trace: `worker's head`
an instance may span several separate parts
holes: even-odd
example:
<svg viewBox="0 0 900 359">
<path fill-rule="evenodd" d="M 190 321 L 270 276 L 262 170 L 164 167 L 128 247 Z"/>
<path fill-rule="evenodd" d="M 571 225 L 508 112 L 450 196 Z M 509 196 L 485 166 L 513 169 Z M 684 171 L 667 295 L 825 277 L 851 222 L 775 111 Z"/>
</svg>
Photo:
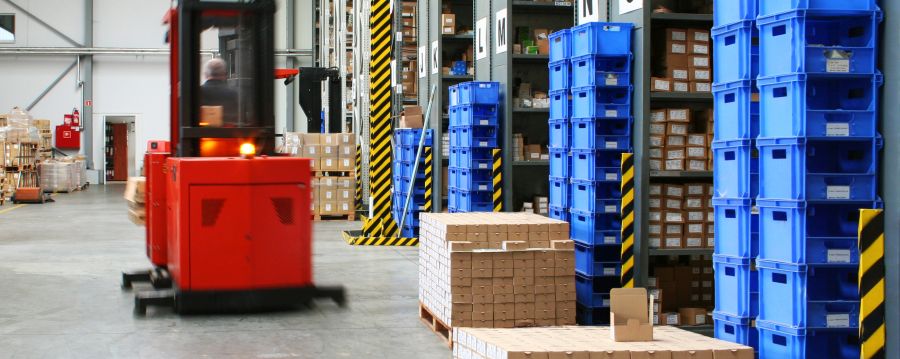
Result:
<svg viewBox="0 0 900 359">
<path fill-rule="evenodd" d="M 226 62 L 220 58 L 213 58 L 205 64 L 204 76 L 209 80 L 225 80 L 227 76 Z"/>
</svg>

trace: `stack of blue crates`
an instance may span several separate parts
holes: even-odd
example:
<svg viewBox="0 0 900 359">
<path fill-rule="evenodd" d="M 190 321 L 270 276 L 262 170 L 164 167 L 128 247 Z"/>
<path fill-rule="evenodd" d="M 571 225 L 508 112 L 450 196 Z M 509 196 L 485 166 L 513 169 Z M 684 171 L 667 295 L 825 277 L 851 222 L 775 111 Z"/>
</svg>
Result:
<svg viewBox="0 0 900 359">
<path fill-rule="evenodd" d="M 714 192 L 713 201 L 715 228 L 715 253 L 713 259 L 716 309 L 713 313 L 715 337 L 758 348 L 758 331 L 752 323 L 759 312 L 759 278 L 753 262 L 758 253 L 758 213 L 755 209 L 755 200 L 758 194 L 759 160 L 754 144 L 759 133 L 759 104 L 756 80 L 759 70 L 759 34 L 756 26 L 757 0 L 714 1 L 714 26 L 712 30 L 713 50 L 714 141 L 711 145 L 714 159 Z"/>
<path fill-rule="evenodd" d="M 465 82 L 449 87 L 449 115 L 450 151 L 448 173 L 448 209 L 450 213 L 465 212 L 493 212 L 493 150 L 499 147 L 500 128 L 499 123 L 499 82 Z"/>
<path fill-rule="evenodd" d="M 549 201 L 549 217 L 569 222 L 569 205 L 571 198 L 569 173 L 571 165 L 570 145 L 571 139 L 571 56 L 571 33 L 569 29 L 553 32 L 549 37 L 550 46 L 549 81 L 550 112 L 549 121 L 549 143 L 548 148 L 550 156 Z"/>
<path fill-rule="evenodd" d="M 400 225 L 410 184 L 414 183 L 405 221 L 401 230 L 401 236 L 407 238 L 414 238 L 418 236 L 419 222 L 419 213 L 425 204 L 425 161 L 424 150 L 419 160 L 417 169 L 415 165 L 418 148 L 423 129 L 417 128 L 394 129 L 394 157 L 392 175 L 393 186 L 392 213 L 395 221 Z M 432 130 L 428 129 L 426 133 L 424 146 L 428 147 L 432 146 L 433 140 Z"/>
<path fill-rule="evenodd" d="M 621 154 L 632 150 L 632 97 L 631 74 L 632 55 L 631 48 L 632 24 L 592 22 L 573 27 L 568 34 L 570 46 L 568 65 L 570 72 L 567 94 L 571 93 L 571 100 L 556 105 L 551 95 L 551 114 L 565 113 L 566 117 L 551 117 L 551 147 L 568 149 L 551 152 L 551 187 L 568 185 L 566 202 L 572 238 L 575 242 L 577 317 L 579 324 L 606 324 L 609 320 L 609 291 L 620 286 L 621 228 Z M 564 130 L 559 130 L 555 125 L 564 125 Z M 561 111 L 555 111 L 557 105 Z"/>
<path fill-rule="evenodd" d="M 878 30 L 882 15 L 875 0 L 760 0 L 757 22 L 760 35 L 760 62 L 758 84 L 760 91 L 760 132 L 757 140 L 760 162 L 759 196 L 757 202 L 760 214 L 759 254 L 756 263 L 759 273 L 759 312 L 756 324 L 759 331 L 759 355 L 766 358 L 859 358 L 858 332 L 859 300 L 857 285 L 859 258 L 856 242 L 859 209 L 882 207 L 877 192 L 878 154 L 883 141 L 877 132 L 878 92 L 883 79 L 877 68 Z"/>
</svg>

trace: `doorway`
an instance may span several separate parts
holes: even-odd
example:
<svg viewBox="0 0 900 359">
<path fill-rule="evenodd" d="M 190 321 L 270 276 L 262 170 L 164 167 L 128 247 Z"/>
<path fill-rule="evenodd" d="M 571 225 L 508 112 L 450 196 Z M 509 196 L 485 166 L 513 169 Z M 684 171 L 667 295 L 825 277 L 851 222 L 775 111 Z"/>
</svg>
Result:
<svg viewBox="0 0 900 359">
<path fill-rule="evenodd" d="M 128 177 L 137 175 L 135 156 L 135 116 L 105 116 L 104 147 L 104 174 L 106 182 L 113 182 L 126 181 Z"/>
</svg>

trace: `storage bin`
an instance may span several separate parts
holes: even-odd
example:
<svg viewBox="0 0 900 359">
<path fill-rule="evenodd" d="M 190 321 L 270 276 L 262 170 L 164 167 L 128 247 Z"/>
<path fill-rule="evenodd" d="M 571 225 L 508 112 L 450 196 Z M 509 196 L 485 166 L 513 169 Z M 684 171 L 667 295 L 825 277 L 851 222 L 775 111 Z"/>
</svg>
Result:
<svg viewBox="0 0 900 359">
<path fill-rule="evenodd" d="M 595 244 L 600 243 L 605 243 L 612 238 L 609 234 L 611 231 L 617 232 L 621 231 L 621 222 L 619 214 L 598 214 L 578 211 L 570 208 L 570 230 L 572 239 L 586 244 L 591 243 Z"/>
<path fill-rule="evenodd" d="M 572 57 L 587 55 L 625 55 L 631 53 L 631 33 L 634 25 L 630 23 L 620 23 L 590 22 L 576 26 L 571 29 L 572 47 Z"/>
<path fill-rule="evenodd" d="M 760 214 L 760 229 L 759 258 L 763 260 L 810 265 L 823 265 L 856 267 L 859 262 L 859 253 L 857 245 L 859 213 L 859 209 L 883 207 L 881 202 L 811 202 L 758 199 L 757 204 Z"/>
<path fill-rule="evenodd" d="M 879 11 L 860 13 L 855 16 L 831 14 L 809 13 L 802 11 L 792 11 L 769 16 L 761 16 L 756 20 L 760 33 L 760 61 L 759 76 L 764 77 L 786 75 L 794 73 L 815 73 L 872 74 L 876 73 L 878 34 L 878 28 L 883 14 Z M 841 1 L 845 3 L 866 2 L 862 1 Z"/>
<path fill-rule="evenodd" d="M 462 126 L 451 128 L 451 146 L 458 147 L 483 148 L 497 148 L 497 127 L 493 126 Z M 454 143 L 454 134 L 456 139 L 456 143 Z"/>
<path fill-rule="evenodd" d="M 620 273 L 621 245 L 585 245 L 576 243 L 574 248 L 576 273 L 588 277 L 620 277 Z"/>
<path fill-rule="evenodd" d="M 549 148 L 566 149 L 570 147 L 570 124 L 568 120 L 551 119 L 549 122 L 550 133 L 549 140 Z"/>
<path fill-rule="evenodd" d="M 549 91 L 560 91 L 570 89 L 570 65 L 567 60 L 552 62 L 548 65 L 549 69 Z"/>
<path fill-rule="evenodd" d="M 620 278 L 616 276 L 601 276 L 595 277 L 582 275 L 576 272 L 575 279 L 576 297 L 578 303 L 584 306 L 593 308 L 602 307 L 609 307 L 609 294 L 611 289 L 621 287 Z"/>
<path fill-rule="evenodd" d="M 614 182 L 619 183 L 621 179 L 621 151 L 599 150 L 572 150 L 572 155 L 571 178 L 577 180 L 607 182 Z"/>
<path fill-rule="evenodd" d="M 458 178 L 457 188 L 466 191 L 484 191 L 491 192 L 493 187 L 492 180 L 492 170 L 486 170 L 461 168 L 457 170 Z"/>
<path fill-rule="evenodd" d="M 561 91 L 551 91 L 548 95 L 550 99 L 550 119 L 555 120 L 565 120 L 569 119 L 571 112 L 571 98 L 568 90 L 563 90 Z"/>
<path fill-rule="evenodd" d="M 792 137 L 796 136 L 819 137 L 874 137 L 877 132 L 878 90 L 884 80 L 880 74 L 856 78 L 832 77 L 812 77 L 801 74 L 794 75 L 760 78 L 757 83 L 760 90 L 760 137 Z"/>
<path fill-rule="evenodd" d="M 457 106 L 460 104 L 460 93 L 458 84 L 455 84 L 448 87 L 448 103 L 450 107 Z"/>
<path fill-rule="evenodd" d="M 631 85 L 631 66 L 632 58 L 631 54 L 613 57 L 609 57 L 590 55 L 582 56 L 571 59 L 570 64 L 571 73 L 570 82 L 572 88 L 593 86 L 596 87 L 604 87 L 617 86 L 622 87 Z"/>
<path fill-rule="evenodd" d="M 713 264 L 715 283 L 715 289 L 716 311 L 736 317 L 754 317 L 758 314 L 759 306 L 759 283 L 758 272 L 751 267 L 752 257 L 734 257 L 715 254 L 713 258 Z"/>
<path fill-rule="evenodd" d="M 759 172 L 758 152 L 753 148 L 751 140 L 733 140 L 731 141 L 716 141 L 712 143 L 713 159 L 713 168 L 714 186 L 716 197 L 727 198 L 755 198 L 759 190 L 759 182 L 751 175 Z"/>
<path fill-rule="evenodd" d="M 394 189 L 399 191 L 402 193 L 408 193 L 412 179 L 399 177 L 401 178 L 394 177 Z M 424 183 L 424 179 L 417 179 L 413 186 L 413 193 L 419 195 L 424 195 L 425 190 Z"/>
<path fill-rule="evenodd" d="M 550 176 L 555 177 L 564 178 L 569 177 L 571 170 L 570 158 L 567 149 L 549 148 L 550 166 Z"/>
<path fill-rule="evenodd" d="M 474 104 L 491 105 L 499 105 L 499 89 L 500 87 L 498 82 L 489 82 L 471 81 L 458 84 L 459 98 L 459 104 L 462 105 Z"/>
<path fill-rule="evenodd" d="M 568 60 L 571 56 L 572 45 L 571 44 L 571 32 L 568 28 L 567 29 L 559 30 L 552 33 L 548 37 L 550 45 L 549 54 L 550 58 L 550 62 L 554 62 Z"/>
<path fill-rule="evenodd" d="M 610 320 L 610 309 L 608 306 L 604 307 L 595 307 L 591 308 L 579 303 L 576 306 L 576 321 L 578 325 L 608 325 Z"/>
<path fill-rule="evenodd" d="M 759 0 L 759 9 L 758 14 L 760 17 L 772 15 L 794 10 L 812 10 L 815 12 L 824 12 L 829 15 L 836 16 L 849 15 L 867 11 L 872 11 L 878 9 L 878 0 L 854 0 L 850 1 L 844 0 Z"/>
<path fill-rule="evenodd" d="M 757 236 L 752 235 L 759 232 L 759 215 L 753 213 L 752 199 L 748 198 L 741 199 L 723 198 L 713 198 L 712 201 L 714 214 L 715 246 L 714 250 L 716 254 L 734 257 L 748 257 L 755 258 L 758 253 L 759 244 Z"/>
<path fill-rule="evenodd" d="M 619 214 L 621 206 L 621 198 L 603 198 L 587 197 L 587 193 L 595 193 L 595 190 L 586 190 L 587 186 L 581 185 L 573 185 L 572 190 L 572 200 L 570 205 L 570 209 L 580 211 L 601 214 Z"/>
<path fill-rule="evenodd" d="M 759 149 L 760 175 L 760 197 L 768 199 L 809 200 L 858 200 L 871 201 L 877 199 L 877 174 L 878 152 L 882 144 L 880 138 L 849 140 L 839 140 L 792 138 L 760 138 L 757 143 Z"/>
<path fill-rule="evenodd" d="M 846 329 L 842 330 L 828 329 L 793 328 L 759 320 L 755 323 L 759 332 L 759 345 L 758 352 L 759 358 L 818 358 L 841 359 L 853 359 L 860 358 L 860 347 L 857 329 Z"/>
<path fill-rule="evenodd" d="M 554 177 L 550 177 L 549 182 L 549 207 L 565 208 L 569 206 L 570 190 L 567 178 Z"/>
<path fill-rule="evenodd" d="M 489 148 L 474 148 L 461 147 L 457 148 L 451 148 L 450 165 L 455 167 L 471 169 L 490 170 L 493 168 L 493 149 Z"/>
<path fill-rule="evenodd" d="M 754 318 L 744 317 L 739 317 L 714 311 L 712 314 L 714 325 L 714 334 L 715 338 L 752 347 L 757 351 L 759 342 L 757 328 L 751 324 Z"/>
<path fill-rule="evenodd" d="M 755 20 L 757 16 L 758 6 L 758 0 L 723 0 L 713 2 L 713 9 L 714 25 L 717 27 L 744 21 L 745 20 Z"/>
<path fill-rule="evenodd" d="M 857 287 L 858 277 L 858 268 L 806 266 L 761 260 L 757 260 L 760 286 L 760 303 L 758 320 L 776 323 L 791 327 L 805 327 L 830 322 L 832 326 L 857 327 L 858 309 L 859 296 Z"/>
<path fill-rule="evenodd" d="M 753 100 L 755 89 L 754 82 L 750 80 L 741 80 L 733 82 L 713 84 L 714 109 L 714 133 L 717 140 L 755 139 L 759 134 L 759 119 L 760 103 Z"/>
<path fill-rule="evenodd" d="M 711 32 L 712 36 L 712 53 L 716 55 L 713 58 L 713 78 L 716 83 L 723 83 L 744 80 L 755 80 L 759 70 L 759 35 L 753 19 L 712 28 Z"/>
<path fill-rule="evenodd" d="M 475 191 L 457 190 L 457 201 L 458 199 L 457 207 L 460 212 L 493 212 L 492 193 L 489 191 Z"/>
<path fill-rule="evenodd" d="M 631 118 L 631 104 L 632 88 L 630 87 L 588 87 L 572 88 L 572 118 Z"/>
<path fill-rule="evenodd" d="M 461 105 L 449 108 L 450 126 L 456 127 L 465 126 L 498 126 L 498 105 Z"/>
<path fill-rule="evenodd" d="M 459 188 L 459 176 L 460 168 L 450 167 L 448 169 L 448 188 L 457 189 Z"/>
<path fill-rule="evenodd" d="M 395 139 L 394 141 L 396 146 L 400 146 L 408 148 L 411 147 L 418 148 L 423 129 L 395 129 L 394 132 Z M 426 136 L 424 146 L 432 146 L 433 131 L 429 128 L 426 132 Z"/>
<path fill-rule="evenodd" d="M 395 167 L 399 167 L 400 173 L 399 173 L 403 178 L 410 179 L 412 178 L 424 180 L 425 176 L 425 172 L 424 155 L 417 168 L 415 166 L 414 161 L 410 162 L 399 162 L 395 163 Z"/>
<path fill-rule="evenodd" d="M 549 208 L 549 216 L 550 218 L 568 222 L 569 220 L 569 216 L 568 209 L 564 207 L 557 207 L 550 205 Z"/>
<path fill-rule="evenodd" d="M 590 150 L 598 149 L 615 150 L 620 150 L 624 152 L 629 152 L 631 148 L 631 131 L 632 123 L 631 119 L 608 119 L 578 118 L 572 120 L 572 141 L 571 146 L 573 149 Z"/>
<path fill-rule="evenodd" d="M 448 188 L 448 208 L 451 212 L 452 213 L 454 211 L 458 211 L 458 203 L 459 197 L 458 190 L 451 186 L 451 187 Z"/>
</svg>

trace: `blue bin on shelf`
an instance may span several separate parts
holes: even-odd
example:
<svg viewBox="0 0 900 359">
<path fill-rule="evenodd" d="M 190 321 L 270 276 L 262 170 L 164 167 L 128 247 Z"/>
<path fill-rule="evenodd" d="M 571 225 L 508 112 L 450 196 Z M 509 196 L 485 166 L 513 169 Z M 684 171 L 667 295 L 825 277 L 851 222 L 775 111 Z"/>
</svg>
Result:
<svg viewBox="0 0 900 359">
<path fill-rule="evenodd" d="M 752 80 L 740 80 L 734 82 L 713 84 L 714 110 L 714 131 L 716 139 L 726 140 L 747 139 L 755 139 L 759 134 L 759 120 L 760 102 L 751 100 L 756 89 Z"/>
<path fill-rule="evenodd" d="M 741 199 L 721 198 L 712 198 L 714 215 L 715 245 L 714 249 L 716 254 L 737 257 L 747 257 L 756 258 L 759 249 L 758 236 L 752 235 L 759 232 L 759 215 L 753 213 L 752 199 L 748 198 Z"/>
<path fill-rule="evenodd" d="M 587 55 L 626 55 L 631 53 L 632 32 L 633 24 L 629 23 L 619 23 L 591 22 L 576 26 L 571 29 L 572 53 L 572 57 Z"/>
<path fill-rule="evenodd" d="M 821 12 L 833 16 L 837 16 L 857 14 L 860 12 L 873 11 L 878 9 L 878 0 L 854 0 L 850 1 L 844 0 L 758 0 L 758 15 L 762 17 L 794 10 L 812 10 L 812 12 Z"/>
<path fill-rule="evenodd" d="M 549 139 L 549 147 L 552 148 L 565 149 L 570 147 L 570 138 L 571 134 L 569 121 L 564 119 L 560 120 L 556 119 L 549 119 L 549 129 L 550 134 Z"/>
<path fill-rule="evenodd" d="M 588 277 L 620 277 L 621 271 L 621 245 L 585 245 L 576 243 L 574 248 L 576 273 Z"/>
<path fill-rule="evenodd" d="M 760 213 L 759 223 L 760 229 L 759 258 L 763 260 L 810 265 L 823 265 L 856 267 L 859 262 L 859 253 L 857 245 L 859 213 L 859 209 L 883 207 L 881 202 L 810 202 L 760 199 L 756 202 Z"/>
<path fill-rule="evenodd" d="M 553 177 L 551 176 L 549 180 L 549 207 L 565 208 L 569 206 L 570 190 L 567 178 Z"/>
<path fill-rule="evenodd" d="M 753 347 L 757 351 L 759 342 L 757 328 L 750 323 L 755 318 L 745 317 L 741 317 L 713 311 L 712 315 L 714 323 L 714 337 L 718 339 Z"/>
<path fill-rule="evenodd" d="M 871 74 L 876 72 L 879 23 L 883 13 L 874 11 L 861 13 L 856 16 L 839 16 L 808 13 L 804 11 L 794 11 L 768 16 L 762 16 L 757 19 L 760 35 L 760 61 L 759 76 L 764 77 L 803 73 Z M 848 4 L 857 1 L 843 1 Z"/>
<path fill-rule="evenodd" d="M 576 272 L 575 279 L 576 296 L 578 303 L 587 307 L 595 308 L 600 307 L 609 307 L 609 303 L 610 299 L 609 294 L 611 289 L 621 287 L 620 278 L 617 276 L 604 276 L 594 277 L 582 275 Z"/>
<path fill-rule="evenodd" d="M 855 359 L 860 357 L 860 349 L 858 333 L 858 329 L 845 329 L 841 330 L 818 328 L 795 328 L 774 323 L 758 320 L 756 324 L 759 334 L 759 345 L 758 352 L 759 358 L 830 358 Z"/>
<path fill-rule="evenodd" d="M 571 179 L 576 180 L 610 182 L 614 182 L 619 183 L 621 179 L 621 151 L 599 150 L 572 150 L 572 154 Z"/>
<path fill-rule="evenodd" d="M 555 207 L 551 205 L 549 207 L 549 216 L 550 218 L 568 222 L 569 220 L 569 215 L 567 207 Z"/>
<path fill-rule="evenodd" d="M 571 56 L 572 45 L 571 44 L 571 32 L 568 28 L 567 29 L 559 30 L 552 33 L 548 37 L 550 45 L 549 54 L 550 58 L 550 62 L 554 62 L 568 60 Z"/>
<path fill-rule="evenodd" d="M 849 140 L 838 140 L 795 138 L 759 138 L 757 142 L 760 166 L 760 198 L 798 200 L 858 200 L 871 201 L 877 199 L 877 174 L 878 152 L 883 143 L 880 138 Z"/>
<path fill-rule="evenodd" d="M 737 317 L 754 317 L 758 314 L 759 306 L 759 281 L 758 272 L 751 267 L 752 257 L 735 257 L 719 255 L 713 255 L 713 265 L 715 280 L 715 289 L 716 311 L 722 313 Z"/>
<path fill-rule="evenodd" d="M 711 30 L 712 36 L 714 59 L 713 69 L 714 75 L 713 79 L 717 83 L 722 83 L 756 79 L 759 71 L 759 42 L 757 29 L 753 20 L 746 20 L 739 22 L 716 27 Z"/>
<path fill-rule="evenodd" d="M 570 208 L 570 232 L 572 239 L 582 243 L 592 243 L 596 244 L 601 243 L 606 244 L 606 242 L 612 239 L 611 232 L 621 232 L 621 222 L 619 214 L 600 214 L 578 211 Z M 615 239 L 621 238 L 620 236 Z"/>
<path fill-rule="evenodd" d="M 571 114 L 573 118 L 631 118 L 631 105 L 632 89 L 629 85 L 628 87 L 588 87 L 572 88 L 572 112 Z"/>
<path fill-rule="evenodd" d="M 599 87 L 619 86 L 620 87 L 631 85 L 631 64 L 632 58 L 631 54 L 614 57 L 608 57 L 591 55 L 581 56 L 570 60 L 571 76 L 571 87 L 575 88 L 592 86 Z"/>
<path fill-rule="evenodd" d="M 492 192 L 488 191 L 475 191 L 457 190 L 457 207 L 460 212 L 493 212 Z"/>
<path fill-rule="evenodd" d="M 549 148 L 550 166 L 550 177 L 567 178 L 571 172 L 571 162 L 567 149 L 554 148 Z"/>
<path fill-rule="evenodd" d="M 878 91 L 884 79 L 880 74 L 871 76 L 847 78 L 839 77 L 812 77 L 802 74 L 759 78 L 757 85 L 760 90 L 760 137 L 792 137 L 797 136 L 843 138 L 848 137 L 875 137 L 877 132 Z"/>
<path fill-rule="evenodd" d="M 716 197 L 731 198 L 751 198 L 756 197 L 760 183 L 753 180 L 752 174 L 759 173 L 759 164 L 756 157 L 757 153 L 751 144 L 751 140 L 746 140 L 718 141 L 713 142 L 711 147 L 713 152 L 714 164 L 713 172 Z"/>
<path fill-rule="evenodd" d="M 491 192 L 493 187 L 492 178 L 492 170 L 471 169 L 463 168 L 457 169 L 458 177 L 457 188 L 467 191 L 484 191 Z"/>
<path fill-rule="evenodd" d="M 455 167 L 471 169 L 490 170 L 493 168 L 493 148 L 486 148 L 452 147 L 451 150 L 450 165 Z"/>
<path fill-rule="evenodd" d="M 467 126 L 498 126 L 498 105 L 460 105 L 449 108 L 450 118 L 449 125 L 454 127 Z"/>
<path fill-rule="evenodd" d="M 570 73 L 570 65 L 568 61 L 565 60 L 561 61 L 552 62 L 548 65 L 549 69 L 549 91 L 560 91 L 570 89 L 570 82 L 571 78 Z"/>
<path fill-rule="evenodd" d="M 631 119 L 610 119 L 576 118 L 572 120 L 572 140 L 571 147 L 574 149 L 591 150 L 596 149 L 621 150 L 626 152 L 631 149 L 631 129 L 632 123 Z"/>
<path fill-rule="evenodd" d="M 758 320 L 771 322 L 793 327 L 807 327 L 858 328 L 859 299 L 858 286 L 858 268 L 806 266 L 786 263 L 757 260 L 757 267 L 759 274 L 760 293 L 759 297 L 760 303 Z M 828 323 L 829 317 L 833 318 L 844 315 L 845 321 Z"/>
<path fill-rule="evenodd" d="M 571 110 L 571 98 L 568 90 L 562 90 L 560 91 L 551 91 L 548 95 L 550 99 L 550 119 L 555 120 L 566 120 L 570 118 Z"/>
<path fill-rule="evenodd" d="M 471 81 L 458 84 L 459 102 L 460 105 L 476 104 L 485 105 L 499 105 L 499 90 L 500 86 L 498 82 L 489 82 Z"/>
<path fill-rule="evenodd" d="M 461 126 L 451 128 L 451 146 L 458 147 L 483 148 L 497 148 L 498 127 L 494 126 Z M 455 144 L 454 137 L 456 138 Z"/>
<path fill-rule="evenodd" d="M 729 24 L 740 22 L 747 20 L 755 20 L 758 12 L 758 0 L 732 0 L 730 1 L 713 1 L 713 9 L 714 25 L 717 27 Z"/>
</svg>

